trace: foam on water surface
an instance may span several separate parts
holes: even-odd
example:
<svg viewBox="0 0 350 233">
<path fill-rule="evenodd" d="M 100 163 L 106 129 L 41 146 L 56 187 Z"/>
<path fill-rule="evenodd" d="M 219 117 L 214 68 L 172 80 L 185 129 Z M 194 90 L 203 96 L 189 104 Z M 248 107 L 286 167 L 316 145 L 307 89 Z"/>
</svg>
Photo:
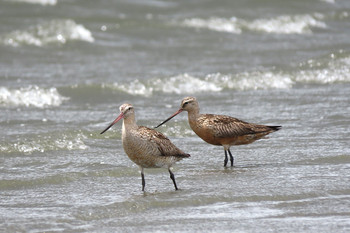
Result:
<svg viewBox="0 0 350 233">
<path fill-rule="evenodd" d="M 0 145 L 0 153 L 18 153 L 31 154 L 35 152 L 44 152 L 58 150 L 84 150 L 89 147 L 84 143 L 84 139 L 86 139 L 85 135 L 81 133 L 73 134 L 75 133 L 64 133 L 60 136 L 56 135 L 38 135 L 33 138 L 29 139 L 25 139 L 20 142 L 2 142 Z"/>
<path fill-rule="evenodd" d="M 55 5 L 57 4 L 57 0 L 8 0 L 6 1 L 13 2 L 19 2 L 31 4 L 49 5 Z"/>
<path fill-rule="evenodd" d="M 14 89 L 10 89 L 6 87 L 0 87 L 0 106 L 27 106 L 25 107 L 33 106 L 39 108 L 54 106 L 58 106 L 60 105 L 69 98 L 63 96 L 58 93 L 57 89 L 53 87 L 47 89 L 41 88 L 37 86 L 30 86 L 24 88 Z"/>
<path fill-rule="evenodd" d="M 236 34 L 240 34 L 245 30 L 277 34 L 303 34 L 312 33 L 312 28 L 325 28 L 328 26 L 321 20 L 325 17 L 321 14 L 313 14 L 311 15 L 307 14 L 305 15 L 283 15 L 272 18 L 266 18 L 258 19 L 251 21 L 246 20 L 234 17 L 228 19 L 226 18 L 212 17 L 208 19 L 198 18 L 191 18 L 183 20 L 180 24 L 182 26 L 200 29 L 206 29 L 214 31 L 224 32 Z"/>
<path fill-rule="evenodd" d="M 0 37 L 0 42 L 6 45 L 15 47 L 23 45 L 32 45 L 41 47 L 50 44 L 64 44 L 70 41 L 79 41 L 94 42 L 94 38 L 91 32 L 82 25 L 78 24 L 74 21 L 69 19 L 65 20 L 60 19 L 54 20 L 48 22 L 44 22 L 35 26 L 30 27 L 25 30 L 16 30 L 5 35 Z"/>
<path fill-rule="evenodd" d="M 275 18 L 265 19 L 258 19 L 251 22 L 246 23 L 247 28 L 253 31 L 259 31 L 267 33 L 286 34 L 299 34 L 312 33 L 312 28 L 327 28 L 326 24 L 322 21 L 324 15 L 318 14 L 312 15 L 293 15 L 295 16 L 285 15 L 279 16 Z"/>
<path fill-rule="evenodd" d="M 215 92 L 220 91 L 223 89 L 215 84 L 216 83 L 209 82 L 200 78 L 192 76 L 188 74 L 184 73 L 176 76 L 163 78 L 154 78 L 149 80 L 143 81 L 136 80 L 132 82 L 127 84 L 123 83 L 115 83 L 109 87 L 134 95 L 150 96 L 155 92 L 170 93 L 181 94 L 192 93 L 196 93 L 206 91 Z"/>
<path fill-rule="evenodd" d="M 310 83 L 329 84 L 342 82 L 346 82 L 346 83 L 350 82 L 350 56 L 346 57 L 338 58 L 333 59 L 333 58 L 329 61 L 323 62 L 325 61 L 310 60 L 301 66 L 307 66 L 313 69 L 308 69 L 302 70 L 295 75 L 295 81 L 302 83 Z M 334 56 L 332 53 L 330 57 Z"/>
<path fill-rule="evenodd" d="M 184 26 L 189 27 L 200 29 L 207 29 L 215 31 L 231 33 L 238 34 L 240 34 L 242 31 L 240 27 L 239 23 L 236 18 L 225 19 L 225 18 L 212 17 L 208 19 L 194 18 L 192 18 L 183 20 L 181 24 Z"/>
<path fill-rule="evenodd" d="M 206 92 L 219 92 L 225 89 L 242 91 L 251 90 L 285 89 L 289 89 L 298 84 L 306 84 L 310 83 L 321 84 L 330 84 L 343 82 L 350 83 L 350 56 L 337 57 L 333 54 L 326 59 L 314 60 L 310 60 L 300 65 L 300 69 L 292 72 L 272 69 L 264 71 L 254 71 L 231 74 L 214 73 L 201 76 L 194 76 L 186 73 L 171 77 L 154 78 L 147 80 L 135 80 L 129 83 L 123 83 L 103 84 L 101 87 L 115 89 L 132 95 L 151 96 L 157 92 L 179 94 L 188 94 Z"/>
</svg>

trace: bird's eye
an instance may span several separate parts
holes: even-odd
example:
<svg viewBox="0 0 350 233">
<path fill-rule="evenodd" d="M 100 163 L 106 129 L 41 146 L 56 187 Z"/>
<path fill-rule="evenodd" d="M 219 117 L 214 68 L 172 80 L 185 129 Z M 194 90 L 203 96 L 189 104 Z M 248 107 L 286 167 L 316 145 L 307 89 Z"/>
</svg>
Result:
<svg viewBox="0 0 350 233">
<path fill-rule="evenodd" d="M 132 108 L 133 107 L 129 107 L 128 110 L 131 110 Z"/>
</svg>

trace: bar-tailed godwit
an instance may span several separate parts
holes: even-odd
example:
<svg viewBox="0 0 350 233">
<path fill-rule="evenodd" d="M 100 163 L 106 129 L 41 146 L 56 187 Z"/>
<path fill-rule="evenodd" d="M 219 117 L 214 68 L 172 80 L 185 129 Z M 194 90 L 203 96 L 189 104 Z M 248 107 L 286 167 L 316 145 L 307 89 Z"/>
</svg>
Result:
<svg viewBox="0 0 350 233">
<path fill-rule="evenodd" d="M 180 109 L 175 113 L 156 127 L 157 128 L 171 119 L 183 111 L 188 111 L 188 119 L 190 126 L 195 133 L 206 142 L 210 144 L 223 146 L 225 154 L 224 166 L 227 166 L 228 158 L 227 151 L 230 157 L 231 165 L 233 166 L 234 159 L 229 148 L 234 145 L 239 145 L 248 144 L 262 138 L 272 132 L 279 130 L 282 126 L 271 126 L 249 123 L 229 116 L 209 114 L 199 114 L 199 105 L 195 97 L 187 97 L 182 100 Z"/>
<path fill-rule="evenodd" d="M 133 106 L 129 104 L 124 104 L 120 106 L 120 113 L 118 117 L 104 130 L 100 133 L 102 134 L 120 120 L 123 119 L 122 132 L 122 142 L 124 150 L 130 159 L 140 167 L 140 169 L 142 180 L 142 191 L 144 191 L 145 185 L 144 168 L 157 168 L 164 167 L 168 168 L 169 173 L 175 187 L 175 190 L 178 190 L 173 172 L 172 171 L 172 166 L 174 163 L 190 156 L 191 155 L 185 153 L 174 145 L 168 138 L 161 133 L 152 129 L 142 126 L 137 126 L 135 119 L 135 115 Z"/>
</svg>

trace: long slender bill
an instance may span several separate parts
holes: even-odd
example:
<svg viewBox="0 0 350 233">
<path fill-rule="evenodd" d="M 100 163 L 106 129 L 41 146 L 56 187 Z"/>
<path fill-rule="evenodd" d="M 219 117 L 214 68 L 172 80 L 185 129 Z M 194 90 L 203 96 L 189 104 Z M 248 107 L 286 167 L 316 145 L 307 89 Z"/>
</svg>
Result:
<svg viewBox="0 0 350 233">
<path fill-rule="evenodd" d="M 179 109 L 178 111 L 174 113 L 174 114 L 164 121 L 154 128 L 157 128 L 167 122 L 178 114 L 182 112 L 183 110 L 184 109 Z"/>
<path fill-rule="evenodd" d="M 103 130 L 100 134 L 102 134 L 108 130 L 110 128 L 116 123 L 124 117 L 124 115 L 125 114 L 121 113 L 120 114 L 107 128 Z"/>
</svg>

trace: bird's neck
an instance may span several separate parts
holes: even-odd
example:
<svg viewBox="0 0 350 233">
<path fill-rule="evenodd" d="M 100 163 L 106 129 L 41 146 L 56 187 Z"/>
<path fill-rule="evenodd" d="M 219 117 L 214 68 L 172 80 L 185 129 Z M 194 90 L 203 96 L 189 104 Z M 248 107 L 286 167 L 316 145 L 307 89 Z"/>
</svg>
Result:
<svg viewBox="0 0 350 233">
<path fill-rule="evenodd" d="M 193 121 L 194 121 L 200 116 L 199 109 L 200 108 L 195 108 L 197 109 L 192 109 L 189 111 L 188 112 L 188 118 L 190 122 Z"/>
<path fill-rule="evenodd" d="M 123 131 L 126 132 L 124 131 L 129 130 L 133 128 L 137 127 L 136 121 L 134 116 L 130 115 L 132 116 L 128 116 L 128 117 L 123 119 Z"/>
</svg>

